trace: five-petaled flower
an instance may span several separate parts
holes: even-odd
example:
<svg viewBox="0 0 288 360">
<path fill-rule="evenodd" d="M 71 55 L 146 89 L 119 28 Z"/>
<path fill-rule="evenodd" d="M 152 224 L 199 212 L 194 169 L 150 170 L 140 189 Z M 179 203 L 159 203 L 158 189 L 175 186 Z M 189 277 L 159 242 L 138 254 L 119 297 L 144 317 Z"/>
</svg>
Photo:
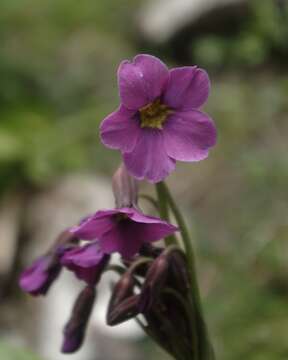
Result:
<svg viewBox="0 0 288 360">
<path fill-rule="evenodd" d="M 147 242 L 151 242 L 159 240 L 174 233 L 178 228 L 156 217 L 148 216 L 133 208 L 119 208 L 121 209 L 103 210 L 97 211 L 95 214 L 89 217 L 78 226 L 71 228 L 71 232 L 79 238 L 83 240 L 96 240 L 103 253 L 110 254 L 114 252 L 119 252 L 125 258 L 129 258 L 137 253 L 143 244 Z"/>
<path fill-rule="evenodd" d="M 207 73 L 196 66 L 179 67 L 168 70 L 165 64 L 155 57 L 150 55 L 137 55 L 132 62 L 124 61 L 120 64 L 118 72 L 118 81 L 121 104 L 118 110 L 106 117 L 101 124 L 100 131 L 101 140 L 107 147 L 120 150 L 128 171 L 138 179 L 146 179 L 153 183 L 161 181 L 174 170 L 176 161 L 198 161 L 206 158 L 211 147 L 216 144 L 216 129 L 212 120 L 209 116 L 199 110 L 208 98 L 210 87 L 210 83 Z"/>
</svg>

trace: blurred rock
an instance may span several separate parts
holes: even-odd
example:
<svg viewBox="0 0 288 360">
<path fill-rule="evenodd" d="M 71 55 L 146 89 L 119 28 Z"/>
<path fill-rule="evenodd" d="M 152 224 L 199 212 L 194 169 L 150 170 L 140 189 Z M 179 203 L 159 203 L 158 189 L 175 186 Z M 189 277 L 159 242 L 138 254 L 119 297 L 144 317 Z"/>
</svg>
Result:
<svg viewBox="0 0 288 360">
<path fill-rule="evenodd" d="M 214 30 L 219 31 L 219 25 L 223 24 L 227 20 L 231 21 L 231 17 L 237 17 L 242 19 L 243 13 L 247 7 L 247 0 L 157 0 L 146 3 L 139 15 L 140 29 L 144 37 L 149 41 L 156 43 L 164 43 L 168 41 L 185 28 L 192 25 L 195 32 L 199 31 Z"/>
</svg>

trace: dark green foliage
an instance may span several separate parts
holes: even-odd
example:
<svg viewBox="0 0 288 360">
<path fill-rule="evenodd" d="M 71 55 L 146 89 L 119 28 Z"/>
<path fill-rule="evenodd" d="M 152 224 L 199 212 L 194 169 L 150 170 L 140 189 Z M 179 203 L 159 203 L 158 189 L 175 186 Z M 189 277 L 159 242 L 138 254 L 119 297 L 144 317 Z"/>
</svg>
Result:
<svg viewBox="0 0 288 360">
<path fill-rule="evenodd" d="M 283 6 L 279 5 L 282 1 L 269 0 L 250 0 L 248 4 L 250 15 L 244 16 L 238 34 L 233 36 L 229 36 L 229 28 L 225 35 L 203 35 L 196 39 L 192 49 L 197 62 L 210 67 L 227 67 L 231 68 L 236 66 L 241 68 L 252 67 L 266 63 L 275 63 L 277 64 L 287 62 L 288 58 L 288 44 L 287 40 L 288 34 L 288 6 L 285 0 L 282 2 Z"/>
</svg>

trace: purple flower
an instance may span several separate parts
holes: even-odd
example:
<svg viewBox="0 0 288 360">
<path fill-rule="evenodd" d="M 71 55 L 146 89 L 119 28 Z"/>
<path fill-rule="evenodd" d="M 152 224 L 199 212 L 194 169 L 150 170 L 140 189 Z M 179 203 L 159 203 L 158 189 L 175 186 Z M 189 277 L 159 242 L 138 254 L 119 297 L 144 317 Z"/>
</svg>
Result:
<svg viewBox="0 0 288 360">
<path fill-rule="evenodd" d="M 109 260 L 109 255 L 103 253 L 96 242 L 94 242 L 89 244 L 66 251 L 61 260 L 62 265 L 63 265 L 70 270 L 73 271 L 78 278 L 85 281 L 89 285 L 96 285 L 99 280 L 104 269 L 106 265 Z"/>
<path fill-rule="evenodd" d="M 155 57 L 148 55 L 137 55 L 132 62 L 124 61 L 120 64 L 118 72 L 118 82 L 121 104 L 118 110 L 106 117 L 101 124 L 100 131 L 102 142 L 109 148 L 118 149 L 122 152 L 123 158 L 128 171 L 138 179 L 146 179 L 153 183 L 161 181 L 174 170 L 176 160 L 185 161 L 198 161 L 204 159 L 208 156 L 209 148 L 216 144 L 216 129 L 212 120 L 207 114 L 198 110 L 206 101 L 209 95 L 210 83 L 207 73 L 203 70 L 193 66 L 175 68 L 168 70 L 165 64 Z"/>
<path fill-rule="evenodd" d="M 33 264 L 21 273 L 19 281 L 19 284 L 23 291 L 27 292 L 34 296 L 41 295 L 45 295 L 53 282 L 59 274 L 61 269 L 61 264 L 59 264 L 57 257 L 52 255 L 47 255 L 39 258 L 34 261 Z"/>
<path fill-rule="evenodd" d="M 71 231 L 78 237 L 84 240 L 93 240 L 97 239 L 100 247 L 103 252 L 109 254 L 114 252 L 118 252 L 125 258 L 129 258 L 138 252 L 142 244 L 158 240 L 174 233 L 178 228 L 158 218 L 145 215 L 133 208 L 122 208 L 120 209 L 106 210 L 98 211 L 78 226 L 71 229 Z"/>
</svg>

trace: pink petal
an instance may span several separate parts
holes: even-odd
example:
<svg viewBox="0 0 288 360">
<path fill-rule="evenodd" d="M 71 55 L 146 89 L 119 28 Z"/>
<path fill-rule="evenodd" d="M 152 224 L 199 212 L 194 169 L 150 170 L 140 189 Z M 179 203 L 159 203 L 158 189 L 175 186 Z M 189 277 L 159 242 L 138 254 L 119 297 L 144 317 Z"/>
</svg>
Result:
<svg viewBox="0 0 288 360">
<path fill-rule="evenodd" d="M 104 253 L 110 254 L 115 252 L 119 252 L 124 258 L 128 258 L 136 254 L 139 250 L 142 244 L 137 237 L 137 232 L 132 234 L 130 230 L 130 226 L 132 225 L 132 230 L 135 230 L 135 226 L 134 227 L 132 222 L 132 224 L 127 225 L 127 227 L 123 227 L 119 226 L 117 229 L 109 231 L 102 236 L 99 242 L 101 249 Z"/>
<path fill-rule="evenodd" d="M 110 231 L 103 234 L 99 240 L 99 243 L 102 251 L 109 254 L 114 252 L 118 252 L 125 258 L 129 258 L 137 253 L 144 242 L 150 242 L 159 240 L 175 232 L 178 228 L 160 219 L 154 218 L 154 223 L 144 223 L 128 221 L 119 222 L 117 227 Z M 146 217 L 143 213 L 142 218 Z M 152 219 L 143 219 L 149 221 Z"/>
<path fill-rule="evenodd" d="M 137 223 L 150 224 L 155 224 L 168 225 L 173 227 L 174 229 L 174 231 L 178 229 L 172 225 L 167 223 L 166 221 L 162 220 L 158 217 L 157 217 L 146 215 L 134 208 L 122 208 L 118 210 L 120 211 L 119 212 L 127 214 L 130 219 Z"/>
<path fill-rule="evenodd" d="M 210 82 L 207 72 L 194 66 L 192 67 L 185 67 L 175 68 L 170 70 L 170 76 L 168 84 L 163 98 L 163 102 L 172 108 L 183 111 L 190 110 L 198 108 L 205 103 L 208 97 L 210 89 Z"/>
<path fill-rule="evenodd" d="M 149 181 L 153 183 L 159 182 L 169 175 L 175 169 L 175 160 L 172 159 L 167 155 L 163 140 L 162 131 L 154 129 L 142 129 L 141 136 L 132 152 L 123 154 L 124 161 L 127 169 L 134 177 L 140 180 L 145 178 Z"/>
<path fill-rule="evenodd" d="M 183 161 L 198 161 L 207 157 L 209 148 L 215 145 L 217 136 L 216 129 L 212 119 L 211 119 L 205 114 L 197 110 L 193 111 L 176 113 L 169 118 L 163 131 L 164 135 L 164 142 L 167 154 L 173 159 Z"/>
<path fill-rule="evenodd" d="M 168 70 L 165 64 L 155 57 L 150 55 L 137 55 L 132 62 L 124 61 L 120 64 L 118 71 L 118 83 L 121 101 L 127 108 L 137 110 L 151 102 L 161 95 L 165 86 L 166 86 L 169 76 Z"/>
<path fill-rule="evenodd" d="M 113 215 L 118 213 L 118 210 L 102 210 L 97 212 L 93 215 L 89 217 L 85 220 L 78 226 L 73 227 L 69 230 L 78 237 L 83 240 L 93 240 L 99 237 L 104 233 L 108 231 L 114 227 L 115 223 L 113 220 Z"/>
<path fill-rule="evenodd" d="M 98 244 L 96 243 L 90 243 L 87 245 L 85 245 L 81 247 L 77 247 L 71 250 L 66 252 L 63 256 L 61 260 L 61 264 L 70 266 L 68 265 L 74 264 L 81 267 L 88 268 L 97 265 L 102 259 L 104 254 L 103 253 L 100 249 Z"/>
<path fill-rule="evenodd" d="M 139 120 L 135 116 L 135 111 L 128 110 L 124 106 L 120 106 L 118 110 L 111 114 L 106 117 L 102 122 L 100 126 L 100 135 L 102 143 L 106 146 L 113 149 L 119 149 L 123 152 L 130 152 L 134 148 L 139 136 L 140 132 Z"/>
</svg>

